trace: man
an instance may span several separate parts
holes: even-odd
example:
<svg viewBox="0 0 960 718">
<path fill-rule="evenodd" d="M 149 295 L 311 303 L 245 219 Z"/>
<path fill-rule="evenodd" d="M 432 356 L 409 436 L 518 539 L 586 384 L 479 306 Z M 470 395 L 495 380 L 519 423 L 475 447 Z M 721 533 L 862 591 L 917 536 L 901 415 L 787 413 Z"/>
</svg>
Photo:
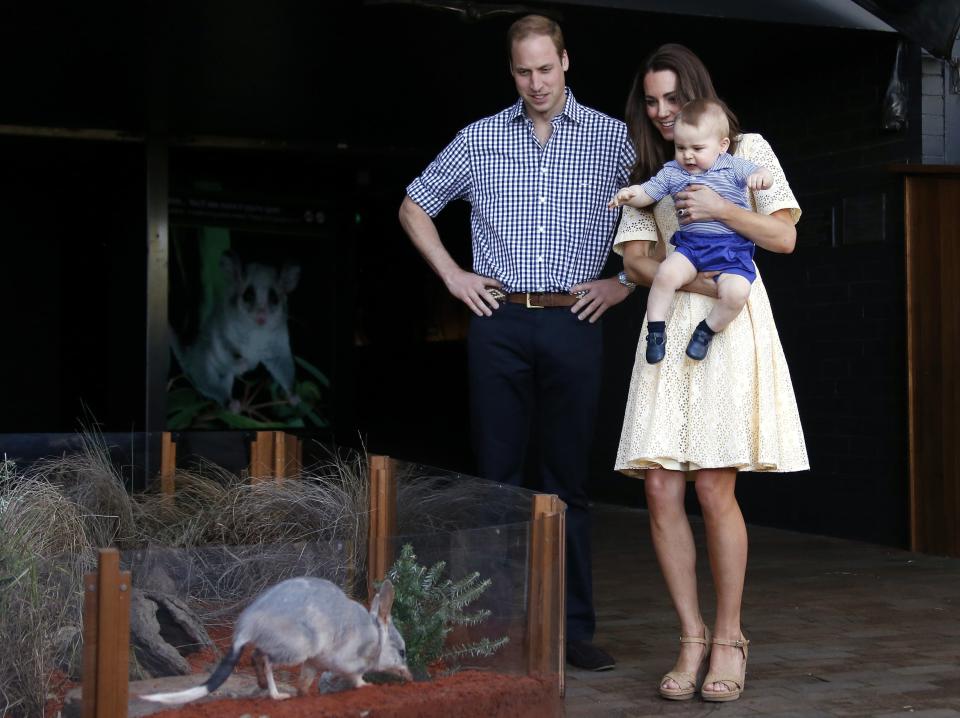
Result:
<svg viewBox="0 0 960 718">
<path fill-rule="evenodd" d="M 625 276 L 597 280 L 608 255 L 617 214 L 606 208 L 607 199 L 625 184 L 635 156 L 623 123 L 579 104 L 564 83 L 569 61 L 559 25 L 545 17 L 533 15 L 518 19 L 509 29 L 510 70 L 520 97 L 512 107 L 467 126 L 409 186 L 400 210 L 400 221 L 411 240 L 451 293 L 472 310 L 468 344 L 472 436 L 481 477 L 523 486 L 525 465 L 538 467 L 533 488 L 558 495 L 567 505 L 567 662 L 594 671 L 613 668 L 614 658 L 592 644 L 595 622 L 592 594 L 588 501 L 585 485 L 601 378 L 602 349 L 599 319 L 607 309 L 624 300 L 634 288 Z M 444 247 L 432 218 L 455 198 L 471 202 L 473 272 L 458 267 Z M 536 451 L 531 462 L 526 453 L 531 442 Z"/>
</svg>

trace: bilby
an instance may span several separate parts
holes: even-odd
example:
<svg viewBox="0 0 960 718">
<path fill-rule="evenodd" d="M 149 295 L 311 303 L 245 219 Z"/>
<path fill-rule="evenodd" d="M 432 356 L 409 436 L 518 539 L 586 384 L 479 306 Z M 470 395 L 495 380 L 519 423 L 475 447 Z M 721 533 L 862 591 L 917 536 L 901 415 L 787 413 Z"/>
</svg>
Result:
<svg viewBox="0 0 960 718">
<path fill-rule="evenodd" d="M 232 647 L 203 685 L 176 692 L 141 695 L 146 700 L 164 703 L 182 703 L 206 696 L 223 684 L 235 667 L 245 646 L 251 643 L 254 647 L 253 659 L 260 688 L 268 690 L 271 697 L 278 700 L 291 696 L 278 690 L 273 675 L 273 665 L 301 665 L 297 686 L 299 696 L 307 693 L 319 671 L 329 671 L 345 678 L 355 687 L 367 685 L 361 676 L 368 671 L 388 672 L 412 680 L 406 661 L 404 640 L 390 617 L 395 592 L 389 579 L 383 583 L 371 604 L 369 611 L 346 595 L 339 587 L 327 580 L 310 577 L 299 577 L 280 582 L 257 597 L 240 615 L 235 626 Z"/>
</svg>

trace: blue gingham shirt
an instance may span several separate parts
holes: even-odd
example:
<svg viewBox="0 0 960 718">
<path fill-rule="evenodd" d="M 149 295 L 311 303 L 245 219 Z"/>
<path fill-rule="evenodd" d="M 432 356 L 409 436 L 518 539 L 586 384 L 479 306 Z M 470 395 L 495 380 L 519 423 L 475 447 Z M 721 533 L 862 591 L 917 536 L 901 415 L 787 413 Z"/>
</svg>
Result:
<svg viewBox="0 0 960 718">
<path fill-rule="evenodd" d="M 733 156 L 726 152 L 721 152 L 713 166 L 708 170 L 700 174 L 691 174 L 674 160 L 668 161 L 657 174 L 640 187 L 655 202 L 668 194 L 672 195 L 692 184 L 700 184 L 715 190 L 718 195 L 744 209 L 750 209 L 747 193 L 747 178 L 759 170 L 759 166 L 741 157 Z M 692 222 L 680 228 L 685 232 L 708 235 L 727 235 L 733 231 L 721 222 L 711 220 Z"/>
<path fill-rule="evenodd" d="M 520 98 L 512 107 L 466 126 L 407 189 L 408 196 L 433 218 L 451 201 L 463 198 L 471 204 L 473 270 L 476 274 L 498 279 L 506 292 L 568 292 L 573 285 L 597 278 L 608 256 L 618 213 L 607 208 L 608 199 L 626 184 L 635 156 L 624 123 L 578 103 L 567 87 L 564 110 L 552 119 L 553 133 L 542 148 Z"/>
</svg>

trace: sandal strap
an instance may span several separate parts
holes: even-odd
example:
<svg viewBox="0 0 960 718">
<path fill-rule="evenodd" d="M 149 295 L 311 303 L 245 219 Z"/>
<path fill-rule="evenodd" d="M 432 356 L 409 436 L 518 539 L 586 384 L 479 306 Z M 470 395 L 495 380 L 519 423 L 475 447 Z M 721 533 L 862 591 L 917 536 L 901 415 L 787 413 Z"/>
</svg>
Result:
<svg viewBox="0 0 960 718">
<path fill-rule="evenodd" d="M 742 691 L 743 685 L 739 677 L 734 678 L 732 677 L 722 677 L 711 675 L 707 675 L 703 682 L 703 686 L 708 686 L 715 683 L 732 684 Z M 720 693 L 720 691 L 705 691 L 708 693 Z"/>
<path fill-rule="evenodd" d="M 710 643 L 711 635 L 709 629 L 704 625 L 704 636 L 685 636 L 681 634 L 680 639 L 680 644 L 690 643 L 706 645 Z"/>
<path fill-rule="evenodd" d="M 711 642 L 716 645 L 724 645 L 739 648 L 743 648 L 749 645 L 750 641 L 744 638 L 734 640 L 722 639 L 714 637 Z"/>
<path fill-rule="evenodd" d="M 678 686 L 680 690 L 685 690 L 690 687 L 696 688 L 696 676 L 693 672 L 670 671 L 662 677 L 659 685 L 662 687 L 664 683 L 670 680 L 674 681 Z"/>
</svg>

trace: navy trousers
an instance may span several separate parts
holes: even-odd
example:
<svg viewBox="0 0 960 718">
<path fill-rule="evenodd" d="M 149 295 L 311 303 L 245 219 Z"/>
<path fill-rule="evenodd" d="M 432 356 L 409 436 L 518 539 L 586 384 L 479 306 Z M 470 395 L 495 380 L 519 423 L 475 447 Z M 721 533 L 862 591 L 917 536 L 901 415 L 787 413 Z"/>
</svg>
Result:
<svg viewBox="0 0 960 718">
<path fill-rule="evenodd" d="M 557 495 L 566 503 L 567 597 L 567 640 L 592 640 L 595 627 L 595 615 L 593 605 L 589 515 L 586 485 L 602 372 L 602 339 L 600 325 L 578 320 L 569 307 L 534 309 L 503 302 L 491 317 L 472 317 L 468 337 L 468 351 L 472 437 L 481 477 Z"/>
</svg>

